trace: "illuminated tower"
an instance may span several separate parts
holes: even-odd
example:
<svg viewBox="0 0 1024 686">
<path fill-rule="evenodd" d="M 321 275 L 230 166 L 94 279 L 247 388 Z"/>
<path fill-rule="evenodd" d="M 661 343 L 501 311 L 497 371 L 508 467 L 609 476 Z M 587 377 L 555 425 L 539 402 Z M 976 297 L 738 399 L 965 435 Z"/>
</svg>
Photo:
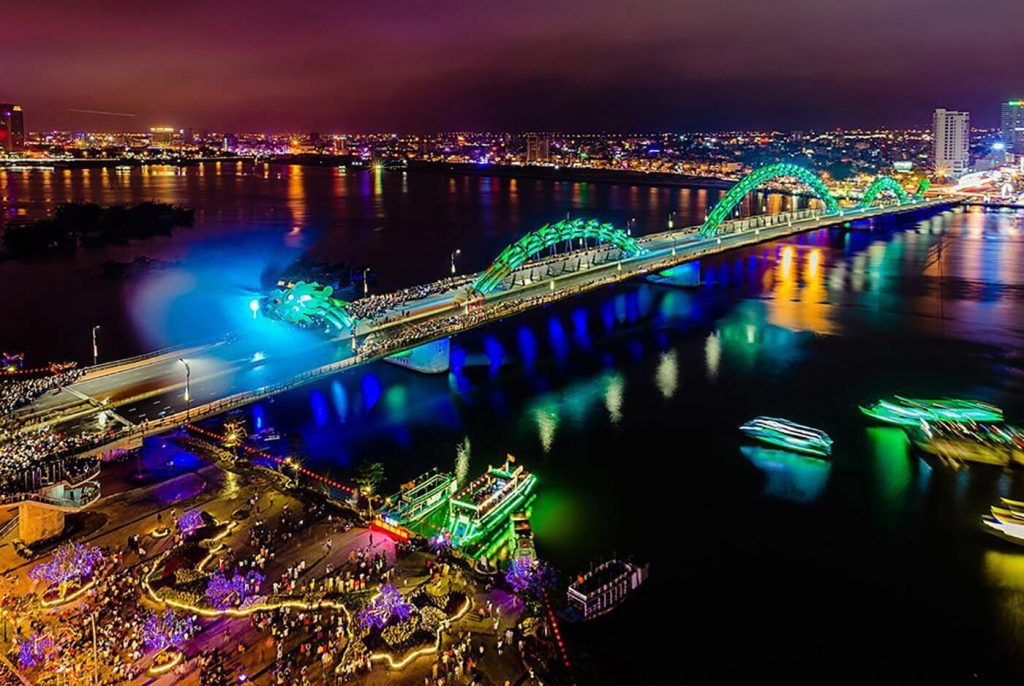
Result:
<svg viewBox="0 0 1024 686">
<path fill-rule="evenodd" d="M 968 171 L 969 157 L 969 113 L 949 110 L 940 108 L 935 110 L 933 117 L 933 136 L 934 168 L 937 175 L 957 178 Z"/>
<path fill-rule="evenodd" d="M 25 140 L 24 129 L 23 112 L 20 105 L 4 103 L 0 103 L 0 150 L 4 150 L 9 153 L 23 149 Z"/>
</svg>

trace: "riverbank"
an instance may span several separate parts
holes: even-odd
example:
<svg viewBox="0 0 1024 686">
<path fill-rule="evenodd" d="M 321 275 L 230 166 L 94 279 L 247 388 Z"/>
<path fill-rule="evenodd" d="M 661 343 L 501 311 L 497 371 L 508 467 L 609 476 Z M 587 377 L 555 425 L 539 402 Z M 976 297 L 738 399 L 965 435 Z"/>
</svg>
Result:
<svg viewBox="0 0 1024 686">
<path fill-rule="evenodd" d="M 668 186 L 688 188 L 707 188 L 726 189 L 735 185 L 735 180 L 713 177 L 704 177 L 658 172 L 639 172 L 626 170 L 598 169 L 575 167 L 555 167 L 531 165 L 504 165 L 414 161 L 408 163 L 408 171 L 422 171 L 464 175 L 563 181 L 624 184 L 650 186 Z"/>
</svg>

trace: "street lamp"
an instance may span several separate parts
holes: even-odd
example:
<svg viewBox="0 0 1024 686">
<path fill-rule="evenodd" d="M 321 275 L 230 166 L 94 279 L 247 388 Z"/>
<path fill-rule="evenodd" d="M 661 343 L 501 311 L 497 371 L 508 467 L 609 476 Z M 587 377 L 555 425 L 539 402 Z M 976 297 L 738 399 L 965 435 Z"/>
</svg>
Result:
<svg viewBox="0 0 1024 686">
<path fill-rule="evenodd" d="M 186 421 L 190 420 L 191 397 L 190 392 L 190 374 L 191 372 L 189 363 L 183 358 L 179 358 L 179 361 L 184 365 L 186 373 L 185 399 L 186 401 Z"/>
<path fill-rule="evenodd" d="M 363 290 L 364 298 L 368 293 L 368 273 L 371 269 L 368 267 L 363 268 L 363 274 L 362 278 L 363 284 Z"/>
<path fill-rule="evenodd" d="M 98 330 L 102 327 L 99 325 L 94 325 L 91 330 L 92 338 L 93 361 L 94 367 L 98 362 L 98 345 L 97 336 Z"/>
<path fill-rule="evenodd" d="M 454 276 L 456 273 L 456 267 L 455 260 L 456 256 L 461 255 L 461 249 L 457 249 L 451 253 L 450 257 L 451 263 L 451 274 Z"/>
<path fill-rule="evenodd" d="M 674 219 L 677 214 L 677 211 L 670 211 L 668 219 L 668 227 L 670 230 L 674 228 Z"/>
</svg>

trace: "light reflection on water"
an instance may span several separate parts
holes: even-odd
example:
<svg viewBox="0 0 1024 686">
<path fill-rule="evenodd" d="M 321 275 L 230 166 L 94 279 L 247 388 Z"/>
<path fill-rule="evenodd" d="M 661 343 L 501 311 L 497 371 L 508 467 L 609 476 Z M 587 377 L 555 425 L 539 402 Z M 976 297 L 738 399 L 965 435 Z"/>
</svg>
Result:
<svg viewBox="0 0 1024 686">
<path fill-rule="evenodd" d="M 383 460 L 392 486 L 433 467 L 454 470 L 462 483 L 510 452 L 541 477 L 533 517 L 540 553 L 570 574 L 612 551 L 654 563 L 649 593 L 630 602 L 647 624 L 603 625 L 612 652 L 669 648 L 641 627 L 670 613 L 702 628 L 701 637 L 732 636 L 737 616 L 771 660 L 792 653 L 791 636 L 800 635 L 807 654 L 835 654 L 837 646 L 864 645 L 849 614 L 874 618 L 878 658 L 888 663 L 923 654 L 968 663 L 995 639 L 1019 648 L 1024 606 L 1019 587 L 1024 555 L 980 534 L 977 519 L 1000 494 L 1024 499 L 1022 478 L 979 468 L 953 474 L 920 461 L 897 430 L 868 426 L 856 406 L 889 394 L 975 397 L 1000 404 L 1012 421 L 1024 422 L 1024 262 L 1021 214 L 946 213 L 909 226 L 880 222 L 876 232 L 825 230 L 705 262 L 700 289 L 681 290 L 636 282 L 579 298 L 457 338 L 452 344 L 452 374 L 426 378 L 381 363 L 263 403 L 253 418 L 303 437 L 309 466 L 345 477 L 363 459 Z M 464 269 L 478 268 L 525 228 L 585 205 L 616 220 L 636 216 L 663 223 L 670 205 L 699 216 L 718 196 L 705 190 L 631 188 L 492 179 L 486 189 L 479 179 L 358 174 L 340 177 L 306 169 L 302 177 L 271 179 L 284 212 L 253 224 L 291 232 L 315 241 L 322 256 L 381 265 L 382 279 L 421 281 L 446 269 L 451 248 L 464 248 Z M 759 413 L 786 416 L 826 430 L 836 441 L 833 461 L 822 466 L 745 457 L 735 426 Z M 253 283 L 260 269 L 232 262 L 230 250 L 218 252 L 222 274 L 238 276 L 222 302 L 237 297 L 247 318 L 243 285 Z M 241 225 L 241 184 L 221 189 L 238 213 L 224 220 L 228 236 Z M 444 193 L 443 221 L 423 227 L 421 193 L 432 202 Z M 138 289 L 141 314 L 166 322 L 160 299 L 148 299 L 144 284 Z M 99 176 L 75 174 L 71 181 L 91 186 L 75 198 L 107 193 Z M 953 636 L 958 649 L 934 655 Z"/>
</svg>

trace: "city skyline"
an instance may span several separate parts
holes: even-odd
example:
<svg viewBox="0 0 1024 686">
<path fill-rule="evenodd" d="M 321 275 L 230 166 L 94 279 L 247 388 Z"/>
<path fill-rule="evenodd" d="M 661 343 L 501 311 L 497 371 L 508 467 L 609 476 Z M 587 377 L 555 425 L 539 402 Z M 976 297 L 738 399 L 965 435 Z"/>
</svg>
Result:
<svg viewBox="0 0 1024 686">
<path fill-rule="evenodd" d="M 624 23 L 619 6 L 605 3 L 525 3 L 512 12 L 459 2 L 426 9 L 401 0 L 380 8 L 302 2 L 233 4 L 183 3 L 173 12 L 109 0 L 82 7 L 58 1 L 44 9 L 20 4 L 7 11 L 13 31 L 0 55 L 6 78 L 0 100 L 20 103 L 31 114 L 27 129 L 140 130 L 162 125 L 245 131 L 387 131 L 492 130 L 655 131 L 828 128 L 927 127 L 935 107 L 969 111 L 977 127 L 998 127 L 1000 103 L 1020 97 L 1024 86 L 1013 72 L 1014 15 L 1024 12 L 1015 4 L 996 0 L 968 6 L 945 0 L 917 0 L 897 6 L 875 1 L 835 7 L 799 0 L 768 8 L 747 0 L 735 0 L 708 7 L 642 1 Z M 912 24 L 921 28 L 910 36 L 900 28 Z M 40 50 L 44 45 L 61 45 L 60 51 Z"/>
</svg>

